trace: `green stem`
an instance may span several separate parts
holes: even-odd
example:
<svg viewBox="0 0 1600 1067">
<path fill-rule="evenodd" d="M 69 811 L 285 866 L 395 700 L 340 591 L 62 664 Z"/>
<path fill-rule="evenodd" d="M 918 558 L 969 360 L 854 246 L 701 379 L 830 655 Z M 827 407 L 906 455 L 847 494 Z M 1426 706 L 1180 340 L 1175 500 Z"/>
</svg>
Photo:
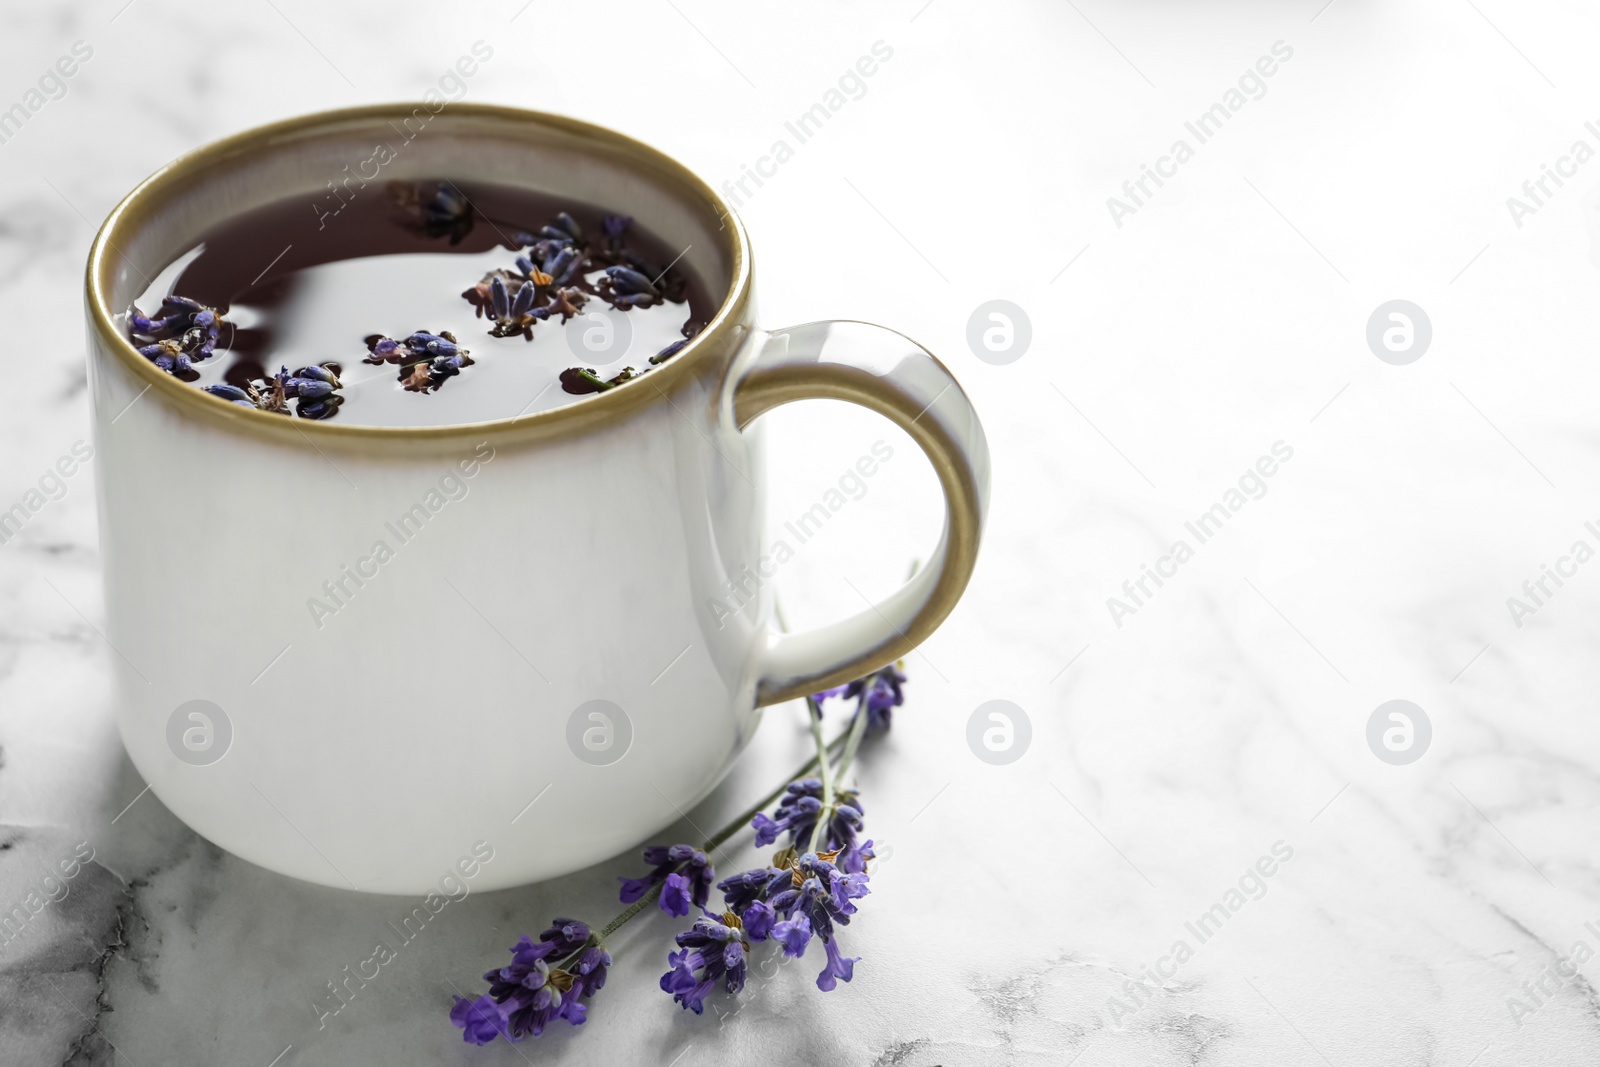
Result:
<svg viewBox="0 0 1600 1067">
<path fill-rule="evenodd" d="M 704 851 L 710 853 L 723 844 L 780 796 L 791 782 L 804 777 L 822 761 L 820 754 L 811 758 L 795 772 L 782 780 L 781 784 L 711 836 L 704 845 Z M 623 910 L 591 940 L 601 943 L 631 919 L 654 904 L 660 896 L 663 886 L 659 884 L 650 889 L 645 895 Z M 849 734 L 843 733 L 822 747 L 824 752 L 831 753 L 848 744 Z M 820 727 L 813 716 L 814 734 L 820 738 Z"/>
<path fill-rule="evenodd" d="M 604 391 L 614 388 L 613 384 L 605 380 L 601 379 L 594 373 L 584 368 L 574 368 L 577 372 L 577 377 L 596 387 L 597 391 Z"/>
<path fill-rule="evenodd" d="M 836 778 L 842 783 L 845 775 L 849 769 L 864 735 L 869 716 L 863 698 L 849 729 L 839 765 L 835 771 Z"/>
<path fill-rule="evenodd" d="M 821 806 L 806 851 L 815 853 L 819 842 L 824 840 L 824 832 L 829 819 L 834 797 L 834 777 L 827 758 L 828 750 L 823 738 L 820 708 L 814 698 L 808 695 L 806 700 L 812 735 L 817 748 L 822 786 Z"/>
<path fill-rule="evenodd" d="M 863 699 L 845 735 L 835 739 L 835 746 L 842 739 L 844 743 L 842 754 L 837 765 L 828 776 L 825 771 L 823 803 L 813 828 L 808 851 L 816 852 L 820 842 L 824 840 L 825 829 L 837 813 L 838 795 L 836 790 L 844 787 L 845 777 L 852 763 L 864 734 L 868 717 Z M 820 727 L 816 732 L 820 735 Z"/>
<path fill-rule="evenodd" d="M 654 904 L 660 895 L 663 885 L 659 884 L 650 889 L 645 895 L 622 911 L 609 923 L 602 930 L 597 937 L 601 943 L 623 925 L 639 913 Z"/>
</svg>

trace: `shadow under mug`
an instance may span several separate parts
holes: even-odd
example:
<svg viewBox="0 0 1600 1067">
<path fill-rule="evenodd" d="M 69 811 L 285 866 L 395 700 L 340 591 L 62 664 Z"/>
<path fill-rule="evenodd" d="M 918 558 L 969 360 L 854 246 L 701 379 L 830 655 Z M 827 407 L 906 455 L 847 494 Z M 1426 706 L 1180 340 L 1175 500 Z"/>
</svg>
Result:
<svg viewBox="0 0 1600 1067">
<path fill-rule="evenodd" d="M 893 661 L 925 639 L 954 606 L 973 570 L 990 489 L 987 443 L 972 405 L 946 368 L 922 347 L 881 326 L 832 321 L 767 332 L 756 326 L 748 236 L 725 201 L 681 164 L 623 135 L 564 117 L 464 102 L 435 115 L 400 103 L 327 112 L 250 130 L 187 154 L 147 179 L 112 212 L 94 242 L 86 272 L 89 357 L 109 641 L 115 649 L 117 719 L 130 759 L 168 808 L 201 835 L 249 861 L 310 882 L 371 892 L 417 894 L 470 867 L 474 888 L 501 888 L 564 874 L 616 854 L 677 820 L 717 784 L 758 723 L 760 707 L 845 682 Z M 283 417 L 223 402 L 158 370 L 127 341 L 124 314 L 154 276 L 224 220 L 300 193 L 312 205 L 334 179 L 385 142 L 394 150 L 377 181 L 447 179 L 524 187 L 643 219 L 722 300 L 716 316 L 675 358 L 614 390 L 520 417 L 465 425 L 374 427 Z M 777 634 L 763 568 L 765 489 L 759 415 L 781 404 L 814 397 L 854 401 L 901 426 L 930 457 L 947 499 L 945 530 L 930 563 L 884 601 L 817 631 Z"/>
</svg>

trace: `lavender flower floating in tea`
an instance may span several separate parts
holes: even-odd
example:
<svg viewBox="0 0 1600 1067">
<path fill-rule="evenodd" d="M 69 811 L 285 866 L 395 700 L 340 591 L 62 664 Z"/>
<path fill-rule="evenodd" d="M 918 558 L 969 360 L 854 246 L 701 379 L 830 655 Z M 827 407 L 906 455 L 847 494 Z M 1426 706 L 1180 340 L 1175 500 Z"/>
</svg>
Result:
<svg viewBox="0 0 1600 1067">
<path fill-rule="evenodd" d="M 336 391 L 342 388 L 338 364 L 329 363 L 304 367 L 291 374 L 285 366 L 268 379 L 251 380 L 242 386 L 220 383 L 201 387 L 205 392 L 238 405 L 278 414 L 289 414 L 288 399 L 296 399 L 295 413 L 303 418 L 320 419 L 331 417 L 344 400 Z"/>
<path fill-rule="evenodd" d="M 163 299 L 157 316 L 151 319 L 143 315 L 135 305 L 128 314 L 129 337 L 138 344 L 140 353 L 167 373 L 184 374 L 190 372 L 193 364 L 210 358 L 220 338 L 224 320 L 218 311 L 186 297 L 171 295 Z"/>
<path fill-rule="evenodd" d="M 604 940 L 653 905 L 678 919 L 700 910 L 690 929 L 678 934 L 658 986 L 683 1008 L 700 1016 L 718 989 L 733 996 L 744 990 L 754 946 L 769 942 L 786 958 L 801 958 L 817 943 L 824 961 L 815 985 L 825 993 L 852 979 L 859 957 L 844 957 L 838 934 L 860 910 L 856 902 L 870 893 L 868 866 L 876 857 L 873 840 L 863 838 L 864 816 L 857 789 L 843 785 L 863 739 L 889 730 L 891 710 L 903 703 L 906 677 L 897 663 L 843 687 L 806 698 L 808 716 L 817 755 L 788 780 L 697 848 L 692 844 L 651 845 L 642 854 L 651 869 L 641 877 L 621 877 L 620 900 L 628 906 L 599 932 L 577 919 L 556 919 L 536 943 L 525 936 L 511 947 L 512 963 L 484 974 L 491 988 L 473 1000 L 456 995 L 449 1017 L 468 1043 L 485 1045 L 502 1036 L 513 1042 L 540 1034 L 557 1018 L 577 1026 L 587 1021 L 588 1002 L 603 986 L 612 959 Z M 755 830 L 758 849 L 783 842 L 763 865 L 716 882 L 711 855 L 747 824 Z M 833 697 L 856 698 L 847 727 L 830 742 L 823 739 L 823 703 Z M 720 911 L 707 908 L 713 883 L 723 896 Z"/>
<path fill-rule="evenodd" d="M 370 425 L 439 425 L 515 417 L 617 387 L 677 355 L 716 310 L 704 284 L 682 260 L 687 249 L 672 249 L 632 218 L 510 187 L 430 181 L 390 183 L 385 196 L 353 190 L 336 218 L 294 199 L 274 203 L 214 228 L 188 253 L 166 269 L 126 314 L 129 339 L 157 368 L 225 402 L 287 417 L 335 419 Z M 571 365 L 597 315 L 625 314 L 631 348 L 594 354 L 608 369 Z"/>
</svg>

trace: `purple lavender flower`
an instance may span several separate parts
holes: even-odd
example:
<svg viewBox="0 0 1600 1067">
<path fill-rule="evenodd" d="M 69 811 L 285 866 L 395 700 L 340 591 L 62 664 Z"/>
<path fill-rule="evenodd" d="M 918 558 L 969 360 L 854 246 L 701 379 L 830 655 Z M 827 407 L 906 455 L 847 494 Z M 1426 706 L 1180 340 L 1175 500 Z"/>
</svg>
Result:
<svg viewBox="0 0 1600 1067">
<path fill-rule="evenodd" d="M 852 902 L 870 892 L 866 873 L 850 874 L 839 870 L 830 858 L 809 852 L 799 857 L 791 871 L 791 884 L 772 895 L 768 902 L 776 913 L 791 921 L 798 913 L 807 916 L 814 933 L 825 938 L 831 936 L 834 924 L 847 925 L 858 909 Z"/>
<path fill-rule="evenodd" d="M 622 878 L 620 898 L 623 903 L 634 903 L 658 883 L 664 885 L 658 904 L 664 912 L 679 917 L 688 916 L 691 904 L 704 910 L 716 872 L 705 853 L 689 844 L 677 844 L 670 846 L 653 845 L 643 849 L 643 859 L 655 868 L 643 878 Z"/>
<path fill-rule="evenodd" d="M 758 942 L 767 940 L 772 934 L 777 915 L 772 907 L 763 900 L 757 900 L 747 906 L 741 917 L 750 939 Z"/>
<path fill-rule="evenodd" d="M 513 292 L 501 274 L 492 277 L 489 294 L 489 317 L 495 324 L 490 332 L 492 336 L 507 337 L 519 334 L 531 340 L 533 322 L 548 318 L 548 311 L 543 307 L 535 307 L 539 286 L 531 280 L 522 282 Z"/>
<path fill-rule="evenodd" d="M 501 1006 L 489 995 L 480 995 L 475 1001 L 456 996 L 450 1014 L 451 1022 L 463 1031 L 464 1041 L 480 1046 L 488 1044 L 498 1036 L 505 1036 L 511 1041 L 506 1015 Z"/>
<path fill-rule="evenodd" d="M 839 696 L 858 699 L 858 711 L 864 708 L 868 716 L 867 729 L 877 731 L 886 731 L 890 728 L 892 709 L 904 703 L 903 685 L 908 679 L 896 663 L 846 685 L 829 689 L 813 695 L 811 699 L 821 706 L 827 699 Z"/>
<path fill-rule="evenodd" d="M 367 338 L 369 353 L 362 362 L 378 365 L 388 363 L 400 366 L 399 379 L 407 391 L 424 392 L 438 389 L 445 380 L 460 373 L 463 368 L 475 364 L 468 350 L 461 347 L 453 334 L 443 330 L 437 334 L 426 331 L 417 331 L 402 340 L 375 334 Z"/>
<path fill-rule="evenodd" d="M 845 873 L 828 859 L 808 852 L 796 862 L 789 887 L 774 894 L 768 902 L 776 914 L 783 916 L 783 921 L 773 925 L 772 936 L 783 944 L 785 953 L 797 958 L 803 955 L 813 935 L 823 940 L 827 962 L 817 981 L 818 988 L 826 992 L 835 988 L 838 980 L 851 981 L 853 966 L 860 958 L 842 958 L 836 939 L 836 925 L 847 925 L 858 909 L 853 901 L 870 893 L 867 873 Z M 803 929 L 798 923 L 801 919 L 807 924 Z"/>
<path fill-rule="evenodd" d="M 890 664 L 879 671 L 849 684 L 843 694 L 846 698 L 857 697 L 868 716 L 868 729 L 884 731 L 890 729 L 892 709 L 902 705 L 904 700 L 903 686 L 908 677 L 898 669 L 898 664 Z"/>
<path fill-rule="evenodd" d="M 334 363 L 301 368 L 291 374 L 286 366 L 267 378 L 249 381 L 242 387 L 224 383 L 202 386 L 203 390 L 227 402 L 276 414 L 290 415 L 288 400 L 297 399 L 296 414 L 304 418 L 318 419 L 331 417 L 344 401 L 335 391 L 343 387 L 334 370 Z"/>
<path fill-rule="evenodd" d="M 808 918 L 802 915 L 793 919 L 776 922 L 772 928 L 771 937 L 782 946 L 784 955 L 794 958 L 802 958 L 812 938 L 812 929 Z"/>
<path fill-rule="evenodd" d="M 157 316 L 147 317 L 135 305 L 128 312 L 128 329 L 141 354 L 167 373 L 182 375 L 191 371 L 193 364 L 211 357 L 220 338 L 222 325 L 229 325 L 218 311 L 190 298 L 171 295 L 164 298 Z"/>
<path fill-rule="evenodd" d="M 322 419 L 332 417 L 343 403 L 344 398 L 335 392 L 342 389 L 342 383 L 337 374 L 337 364 L 329 363 L 311 365 L 297 369 L 285 384 L 285 395 L 299 398 L 295 413 L 301 418 Z"/>
<path fill-rule="evenodd" d="M 827 962 L 824 969 L 817 978 L 818 989 L 825 992 L 835 989 L 839 979 L 848 982 L 852 980 L 854 963 L 859 962 L 860 957 L 842 958 L 836 938 L 824 939 L 824 947 Z"/>
<path fill-rule="evenodd" d="M 455 337 L 447 331 L 437 334 L 424 331 L 416 331 L 406 339 L 406 343 L 414 352 L 425 353 L 431 356 L 453 356 L 465 351 L 458 347 Z"/>
<path fill-rule="evenodd" d="M 219 383 L 203 386 L 202 390 L 231 403 L 242 406 L 252 408 L 256 406 L 249 393 L 243 389 L 226 383 Z"/>
<path fill-rule="evenodd" d="M 543 273 L 550 276 L 555 286 L 567 286 L 581 273 L 584 257 L 582 251 L 570 244 L 561 247 L 543 261 L 541 268 Z"/>
<path fill-rule="evenodd" d="M 556 216 L 552 224 L 541 227 L 540 234 L 547 238 L 580 242 L 584 239 L 581 227 L 569 213 L 562 211 Z"/>
<path fill-rule="evenodd" d="M 618 292 L 629 294 L 646 294 L 657 297 L 659 291 L 649 278 L 627 266 L 618 265 L 606 268 L 605 277 Z"/>
<path fill-rule="evenodd" d="M 562 240 L 544 239 L 533 242 L 533 257 L 522 255 L 515 259 L 515 271 L 501 269 L 489 272 L 476 285 L 461 294 L 474 307 L 477 317 L 487 317 L 492 323 L 491 336 L 508 337 L 520 334 L 531 341 L 533 325 L 559 314 L 563 323 L 579 312 L 589 295 L 569 283 L 578 278 L 584 264 L 583 255 L 563 232 L 545 227 L 562 235 Z"/>
<path fill-rule="evenodd" d="M 519 255 L 514 261 L 514 265 L 524 284 L 531 283 L 535 286 L 549 286 L 553 280 L 549 275 L 545 273 L 535 264 L 533 259 L 526 255 Z M 505 271 L 496 272 L 502 277 L 511 276 Z M 512 277 L 512 283 L 516 283 L 516 278 Z"/>
<path fill-rule="evenodd" d="M 292 395 L 302 399 L 321 399 L 331 395 L 334 390 L 334 386 L 327 382 L 312 378 L 295 376 L 290 378 L 287 385 Z"/>
<path fill-rule="evenodd" d="M 770 924 L 751 921 L 749 909 L 758 904 L 763 904 L 767 896 L 774 892 L 790 878 L 789 869 L 773 866 L 750 870 L 730 877 L 717 884 L 722 893 L 727 906 L 744 917 L 746 926 L 757 940 L 764 940 L 765 934 L 756 934 L 756 927 Z"/>
<path fill-rule="evenodd" d="M 480 318 L 493 315 L 493 287 L 496 279 L 510 291 L 523 284 L 524 279 L 511 272 L 501 269 L 486 273 L 480 281 L 460 295 L 475 307 L 475 315 Z"/>
<path fill-rule="evenodd" d="M 848 874 L 866 873 L 869 861 L 876 858 L 873 840 L 868 839 L 863 842 L 853 841 L 841 849 L 834 861 L 840 870 Z"/>
<path fill-rule="evenodd" d="M 709 913 L 696 920 L 691 930 L 678 934 L 676 939 L 681 951 L 668 955 L 669 970 L 660 980 L 660 989 L 669 993 L 685 1009 L 701 1015 L 704 1001 L 720 979 L 728 993 L 737 994 L 746 984 L 748 943 L 744 938 L 743 923 L 731 910 L 717 917 Z"/>
<path fill-rule="evenodd" d="M 580 226 L 569 213 L 563 211 L 558 213 L 555 219 L 555 225 L 570 236 L 573 240 L 581 242 L 585 238 Z"/>
<path fill-rule="evenodd" d="M 770 845 L 787 832 L 790 845 L 800 847 L 810 842 L 822 805 L 822 784 L 819 778 L 810 777 L 790 783 L 772 817 L 760 812 L 752 821 L 758 847 Z M 817 846 L 823 851 L 847 850 L 855 846 L 858 831 L 862 828 L 864 815 L 857 790 L 842 788 L 835 791 L 833 813 Z"/>
<path fill-rule="evenodd" d="M 789 783 L 773 816 L 760 812 L 752 819 L 752 826 L 756 831 L 756 847 L 765 847 L 774 843 L 783 833 L 788 833 L 791 843 L 799 842 L 801 832 L 808 833 L 815 823 L 822 806 L 822 781 L 814 776 Z"/>
<path fill-rule="evenodd" d="M 823 941 L 828 962 L 816 982 L 824 992 L 835 988 L 838 980 L 851 981 L 855 959 L 842 956 L 836 941 L 836 926 L 847 925 L 858 909 L 854 902 L 870 892 L 866 870 L 851 871 L 839 865 L 840 854 L 829 851 L 820 855 L 809 852 L 795 859 L 789 851 L 789 866 L 762 868 L 744 872 L 719 883 L 731 913 L 742 913 L 742 923 L 751 941 L 776 941 L 788 957 L 801 958 L 815 936 Z M 871 841 L 864 843 L 864 856 L 871 857 Z"/>
<path fill-rule="evenodd" d="M 647 275 L 629 266 L 615 265 L 606 268 L 597 285 L 599 295 L 617 309 L 626 310 L 636 307 L 651 307 L 664 302 L 663 294 Z"/>
<path fill-rule="evenodd" d="M 171 374 L 181 374 L 191 370 L 191 361 L 188 355 L 184 353 L 180 342 L 172 339 L 167 339 L 139 347 L 139 353 L 165 372 Z"/>
<path fill-rule="evenodd" d="M 527 1036 L 537 1036 L 552 1022 L 560 1018 L 575 1026 L 586 1020 L 587 1006 L 581 1002 L 603 988 L 611 958 L 584 923 L 569 919 L 556 919 L 536 942 L 524 935 L 511 949 L 513 961 L 506 967 L 488 972 L 483 976 L 491 983 L 488 994 L 471 1001 L 455 996 L 451 1021 L 463 1031 L 464 1040 L 482 1046 L 501 1034 L 513 1042 Z"/>
</svg>

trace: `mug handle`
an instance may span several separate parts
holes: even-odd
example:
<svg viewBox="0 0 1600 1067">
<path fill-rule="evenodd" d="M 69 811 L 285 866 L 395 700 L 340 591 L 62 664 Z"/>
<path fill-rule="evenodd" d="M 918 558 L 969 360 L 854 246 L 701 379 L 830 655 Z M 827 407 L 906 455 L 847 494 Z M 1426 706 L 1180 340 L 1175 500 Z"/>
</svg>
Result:
<svg viewBox="0 0 1600 1067">
<path fill-rule="evenodd" d="M 756 696 L 758 707 L 785 701 L 851 681 L 895 661 L 926 639 L 955 607 L 973 571 L 984 526 L 990 487 L 990 460 L 985 434 L 972 404 L 948 369 L 922 346 L 885 327 L 857 321 L 827 321 L 773 331 L 733 388 L 734 423 L 741 431 L 766 411 L 800 399 L 846 400 L 882 414 L 906 431 L 925 452 L 940 480 L 946 503 L 946 521 L 933 558 L 892 595 L 862 612 L 819 629 L 789 634 L 772 633 L 762 658 Z"/>
</svg>

